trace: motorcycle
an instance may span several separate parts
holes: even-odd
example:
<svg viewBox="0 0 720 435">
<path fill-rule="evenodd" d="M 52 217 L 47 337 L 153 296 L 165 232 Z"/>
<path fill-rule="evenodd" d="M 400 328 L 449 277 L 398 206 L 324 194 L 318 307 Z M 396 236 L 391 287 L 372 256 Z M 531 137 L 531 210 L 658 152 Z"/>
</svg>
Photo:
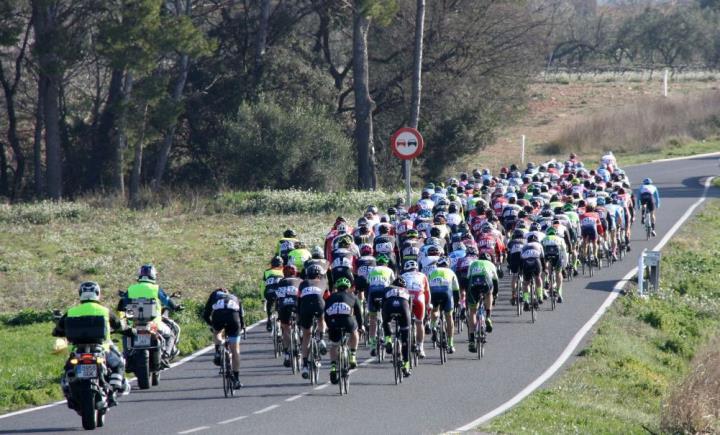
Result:
<svg viewBox="0 0 720 435">
<path fill-rule="evenodd" d="M 61 386 L 69 408 L 74 410 L 81 416 L 83 429 L 93 430 L 97 427 L 103 427 L 105 422 L 105 415 L 110 407 L 115 406 L 115 393 L 109 382 L 110 371 L 106 363 L 106 353 L 101 341 L 104 336 L 104 324 L 76 326 L 71 319 L 66 319 L 65 329 L 68 341 L 74 345 L 74 349 L 70 354 L 66 362 L 64 373 L 61 379 Z M 62 316 L 58 310 L 53 310 L 53 316 L 57 322 Z"/>
<path fill-rule="evenodd" d="M 124 309 L 125 318 L 129 326 L 135 329 L 136 335 L 123 341 L 126 360 L 126 370 L 135 374 L 139 389 L 149 389 L 151 385 L 156 387 L 160 382 L 160 372 L 168 367 L 166 363 L 172 360 L 177 354 L 177 344 L 179 340 L 180 328 L 176 323 L 169 319 L 169 312 L 167 308 L 161 310 L 153 299 L 138 298 L 127 304 Z M 163 361 L 162 354 L 165 347 L 165 340 L 158 330 L 158 325 L 153 321 L 158 315 L 159 311 L 164 323 L 174 330 L 175 338 L 175 344 L 168 361 Z M 180 293 L 174 293 L 169 297 L 174 298 L 180 297 Z M 125 292 L 120 292 L 121 298 L 126 296 Z"/>
</svg>

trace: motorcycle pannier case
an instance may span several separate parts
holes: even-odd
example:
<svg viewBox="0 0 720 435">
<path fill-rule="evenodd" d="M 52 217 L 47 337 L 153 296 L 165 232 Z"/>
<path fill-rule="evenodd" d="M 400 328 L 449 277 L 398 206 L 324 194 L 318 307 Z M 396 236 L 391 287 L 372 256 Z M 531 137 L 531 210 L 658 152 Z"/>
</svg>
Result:
<svg viewBox="0 0 720 435">
<path fill-rule="evenodd" d="M 107 334 L 106 328 L 107 326 L 104 317 L 100 316 L 85 316 L 83 317 L 69 317 L 65 319 L 65 331 L 67 339 L 70 343 L 77 344 L 103 343 Z"/>
<path fill-rule="evenodd" d="M 126 312 L 131 310 L 135 319 L 142 321 L 151 321 L 160 315 L 160 308 L 154 299 L 148 299 L 141 298 L 137 299 L 133 299 L 131 303 L 127 304 L 126 308 Z"/>
</svg>

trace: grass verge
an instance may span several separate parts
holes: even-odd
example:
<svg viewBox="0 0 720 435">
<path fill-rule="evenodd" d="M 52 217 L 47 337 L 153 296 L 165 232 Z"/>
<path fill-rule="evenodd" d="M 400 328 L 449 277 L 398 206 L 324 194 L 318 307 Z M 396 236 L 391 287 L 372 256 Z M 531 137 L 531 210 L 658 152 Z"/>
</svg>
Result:
<svg viewBox="0 0 720 435">
<path fill-rule="evenodd" d="M 600 321 L 590 344 L 580 352 L 572 366 L 549 386 L 534 393 L 513 409 L 478 429 L 484 432 L 549 434 L 570 433 L 605 433 L 642 434 L 660 432 L 663 404 L 688 371 L 694 355 L 718 330 L 720 323 L 717 313 L 720 308 L 720 290 L 715 284 L 720 261 L 716 254 L 720 248 L 720 201 L 714 200 L 678 234 L 673 239 L 664 250 L 660 292 L 648 299 L 637 298 L 632 292 L 616 301 Z M 665 429 L 674 425 L 662 424 Z"/>
<path fill-rule="evenodd" d="M 352 192 L 323 194 L 297 191 L 263 191 L 251 193 L 225 193 L 212 197 L 166 197 L 157 205 L 145 204 L 141 210 L 129 210 L 109 197 L 91 197 L 76 202 L 0 205 L 0 357 L 0 413 L 61 398 L 58 382 L 65 355 L 52 355 L 51 308 L 65 309 L 77 302 L 77 285 L 84 280 L 97 281 L 104 290 L 103 303 L 113 308 L 117 301 L 117 290 L 127 288 L 134 280 L 137 269 L 142 263 L 151 262 L 158 268 L 160 285 L 170 291 L 182 291 L 187 310 L 174 316 L 183 327 L 181 353 L 188 354 L 209 344 L 209 331 L 200 319 L 200 309 L 210 291 L 220 286 L 229 287 L 242 298 L 247 312 L 247 323 L 251 324 L 261 317 L 261 300 L 258 287 L 261 275 L 284 229 L 293 227 L 309 245 L 322 244 L 325 233 L 339 213 L 354 219 L 369 203 L 384 209 L 393 203 L 395 196 L 380 192 Z"/>
</svg>

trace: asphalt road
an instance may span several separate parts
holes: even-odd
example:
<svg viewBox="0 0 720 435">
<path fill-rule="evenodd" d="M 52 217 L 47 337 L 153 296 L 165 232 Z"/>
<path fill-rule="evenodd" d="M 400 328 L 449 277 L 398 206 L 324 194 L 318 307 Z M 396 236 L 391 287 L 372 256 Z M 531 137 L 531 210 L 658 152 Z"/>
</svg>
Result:
<svg viewBox="0 0 720 435">
<path fill-rule="evenodd" d="M 428 356 L 403 384 L 395 387 L 391 365 L 368 362 L 351 374 L 350 396 L 340 397 L 336 386 L 327 384 L 313 388 L 298 375 L 294 376 L 272 357 L 271 341 L 262 326 L 248 332 L 248 341 L 243 344 L 241 378 L 245 386 L 235 398 L 224 399 L 219 377 L 208 353 L 163 373 L 160 387 L 145 391 L 135 390 L 108 413 L 106 427 L 97 431 L 104 433 L 162 434 L 187 433 L 309 434 L 328 433 L 438 433 L 453 430 L 496 408 L 527 386 L 557 359 L 575 334 L 605 300 L 615 283 L 634 267 L 638 253 L 644 248 L 652 248 L 660 238 L 703 193 L 701 179 L 718 173 L 718 157 L 705 158 L 649 164 L 628 168 L 627 172 L 636 185 L 645 177 L 652 177 L 661 192 L 662 204 L 658 222 L 658 237 L 646 242 L 638 220 L 635 227 L 631 255 L 623 262 L 595 274 L 593 279 L 579 277 L 565 286 L 566 302 L 553 312 L 542 306 L 537 323 L 531 325 L 529 313 L 518 318 L 510 304 L 507 279 L 503 285 L 494 314 L 496 328 L 489 338 L 485 356 L 481 361 L 468 352 L 464 333 L 456 337 L 457 353 L 450 355 L 448 365 L 440 366 L 438 352 L 426 345 Z M 0 434 L 23 433 L 65 433 L 81 431 L 80 418 L 63 404 L 0 420 Z M 370 359 L 368 350 L 360 348 L 359 362 Z M 321 370 L 321 381 L 328 381 L 327 364 Z"/>
</svg>

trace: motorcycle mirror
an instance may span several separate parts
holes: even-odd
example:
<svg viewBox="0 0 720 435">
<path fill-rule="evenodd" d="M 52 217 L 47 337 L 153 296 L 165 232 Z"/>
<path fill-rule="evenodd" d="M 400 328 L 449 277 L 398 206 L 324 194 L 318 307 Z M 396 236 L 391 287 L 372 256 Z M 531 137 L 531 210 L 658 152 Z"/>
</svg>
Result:
<svg viewBox="0 0 720 435">
<path fill-rule="evenodd" d="M 53 309 L 52 311 L 52 315 L 55 320 L 57 320 L 61 318 L 62 316 L 62 314 L 60 310 L 58 309 Z"/>
<path fill-rule="evenodd" d="M 172 293 L 170 296 L 170 298 L 178 298 L 182 297 L 182 292 L 180 291 L 179 291 Z"/>
</svg>

